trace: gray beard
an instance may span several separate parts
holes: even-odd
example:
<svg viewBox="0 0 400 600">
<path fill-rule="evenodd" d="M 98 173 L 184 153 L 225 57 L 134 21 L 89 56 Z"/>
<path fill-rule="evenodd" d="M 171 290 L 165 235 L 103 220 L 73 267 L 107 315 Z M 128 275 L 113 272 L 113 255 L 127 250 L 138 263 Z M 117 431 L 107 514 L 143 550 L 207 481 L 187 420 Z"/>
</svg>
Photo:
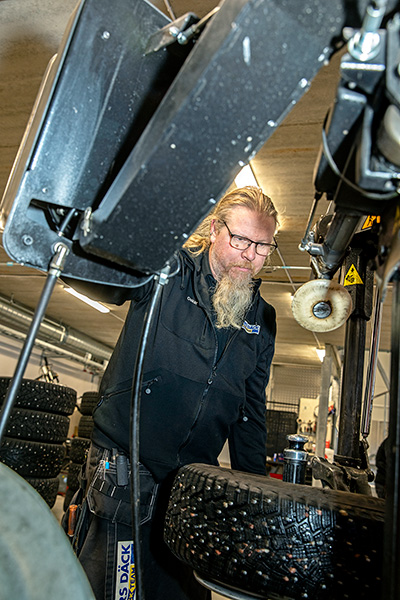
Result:
<svg viewBox="0 0 400 600">
<path fill-rule="evenodd" d="M 228 274 L 224 274 L 218 283 L 212 299 L 213 306 L 216 314 L 216 328 L 232 328 L 241 329 L 243 324 L 245 315 L 252 301 L 254 283 L 250 276 L 244 279 L 233 279 Z"/>
</svg>

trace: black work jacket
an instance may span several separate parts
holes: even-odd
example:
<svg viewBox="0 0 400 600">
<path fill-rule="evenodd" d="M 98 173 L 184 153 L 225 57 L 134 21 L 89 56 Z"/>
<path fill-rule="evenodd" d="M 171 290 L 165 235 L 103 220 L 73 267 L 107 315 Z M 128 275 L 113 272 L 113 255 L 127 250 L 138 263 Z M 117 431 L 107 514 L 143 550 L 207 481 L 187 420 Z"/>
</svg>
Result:
<svg viewBox="0 0 400 600">
<path fill-rule="evenodd" d="M 247 313 L 244 328 L 232 331 L 222 352 L 219 347 L 210 309 L 210 286 L 206 276 L 208 256 L 194 257 L 185 251 L 181 251 L 181 272 L 170 280 L 163 290 L 147 345 L 144 370 L 140 417 L 140 460 L 153 474 L 157 480 L 161 480 L 180 466 L 196 462 L 214 464 L 228 438 L 232 469 L 265 474 L 266 458 L 265 391 L 274 350 L 276 326 L 274 309 L 260 297 L 258 280 L 252 304 Z M 113 447 L 129 452 L 129 429 L 133 371 L 144 315 L 151 296 L 152 285 L 137 289 L 123 329 L 102 381 L 100 389 L 101 400 L 94 412 L 93 441 L 100 446 Z"/>
</svg>

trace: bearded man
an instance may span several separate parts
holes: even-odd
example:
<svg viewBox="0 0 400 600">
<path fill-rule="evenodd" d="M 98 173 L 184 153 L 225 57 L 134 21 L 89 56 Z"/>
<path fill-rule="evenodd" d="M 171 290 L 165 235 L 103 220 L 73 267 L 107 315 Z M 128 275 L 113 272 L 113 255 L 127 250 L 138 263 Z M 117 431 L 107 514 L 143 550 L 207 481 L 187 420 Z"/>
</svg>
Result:
<svg viewBox="0 0 400 600">
<path fill-rule="evenodd" d="M 180 272 L 165 286 L 149 338 L 145 358 L 140 420 L 140 467 L 142 562 L 143 593 L 150 600 L 206 600 L 211 593 L 197 583 L 190 569 L 174 558 L 162 540 L 163 519 L 172 479 L 181 466 L 192 463 L 218 464 L 218 457 L 227 439 L 232 468 L 265 475 L 266 462 L 265 390 L 273 355 L 276 327 L 274 309 L 261 298 L 259 291 L 260 281 L 254 279 L 269 255 L 276 247 L 277 213 L 272 202 L 258 187 L 246 187 L 229 192 L 215 207 L 187 242 L 179 257 L 181 264 Z M 87 520 L 83 525 L 88 534 L 79 538 L 78 555 L 98 600 L 119 598 L 126 549 L 132 537 L 129 481 L 130 406 L 134 364 L 144 315 L 151 297 L 153 284 L 133 290 L 132 304 L 123 330 L 100 386 L 100 401 L 94 412 L 94 427 L 86 471 L 87 483 L 85 501 Z"/>
</svg>

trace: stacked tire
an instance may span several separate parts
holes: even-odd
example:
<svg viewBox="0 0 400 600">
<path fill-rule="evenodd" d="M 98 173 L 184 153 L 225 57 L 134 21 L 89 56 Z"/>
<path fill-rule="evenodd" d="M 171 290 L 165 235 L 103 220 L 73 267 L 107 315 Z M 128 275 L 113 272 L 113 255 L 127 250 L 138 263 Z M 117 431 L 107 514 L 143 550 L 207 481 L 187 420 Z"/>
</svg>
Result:
<svg viewBox="0 0 400 600">
<path fill-rule="evenodd" d="M 5 435 L 0 448 L 0 461 L 15 471 L 32 485 L 40 494 L 51 508 L 55 504 L 59 482 L 58 476 L 62 467 L 66 451 L 65 444 L 69 427 L 69 417 L 75 408 L 77 398 L 76 391 L 70 388 L 41 381 L 25 379 L 21 384 L 6 426 Z M 3 404 L 11 379 L 3 376 L 0 380 L 0 407 Z"/>
<path fill-rule="evenodd" d="M 90 391 L 92 392 L 85 392 L 82 396 L 81 402 L 78 408 L 81 414 L 78 426 L 78 436 L 71 439 L 70 456 L 70 461 L 68 467 L 67 486 L 64 503 L 64 511 L 68 507 L 72 498 L 79 487 L 79 477 L 82 467 L 86 460 L 87 453 L 90 445 L 91 434 L 93 429 L 93 411 L 97 404 L 99 399 L 99 393 Z"/>
</svg>

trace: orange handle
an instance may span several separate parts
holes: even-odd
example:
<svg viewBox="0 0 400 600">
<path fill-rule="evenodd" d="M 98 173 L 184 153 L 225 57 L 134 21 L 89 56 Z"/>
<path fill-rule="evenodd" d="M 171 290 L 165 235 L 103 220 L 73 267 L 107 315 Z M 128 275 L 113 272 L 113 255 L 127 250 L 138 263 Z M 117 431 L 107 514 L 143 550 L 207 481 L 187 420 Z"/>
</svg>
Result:
<svg viewBox="0 0 400 600">
<path fill-rule="evenodd" d="M 68 535 L 73 537 L 75 530 L 77 518 L 77 510 L 78 506 L 74 504 L 69 506 L 68 523 Z"/>
</svg>

